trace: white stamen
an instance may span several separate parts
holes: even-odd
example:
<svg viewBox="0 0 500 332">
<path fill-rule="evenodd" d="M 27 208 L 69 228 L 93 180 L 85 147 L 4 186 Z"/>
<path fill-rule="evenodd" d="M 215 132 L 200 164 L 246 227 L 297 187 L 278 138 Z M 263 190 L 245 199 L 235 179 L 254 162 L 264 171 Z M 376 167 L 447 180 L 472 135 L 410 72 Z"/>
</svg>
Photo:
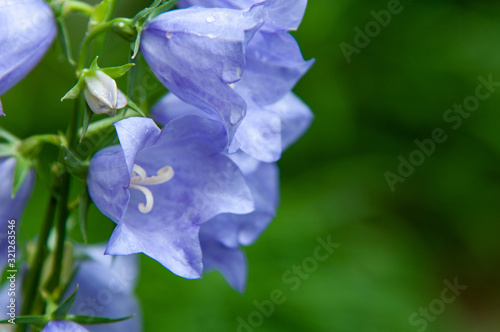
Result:
<svg viewBox="0 0 500 332">
<path fill-rule="evenodd" d="M 133 172 L 130 183 L 130 188 L 135 189 L 141 191 L 144 195 L 146 199 L 146 204 L 140 203 L 138 206 L 139 211 L 143 213 L 147 213 L 151 211 L 153 207 L 154 203 L 154 198 L 152 192 L 145 186 L 150 185 L 156 185 L 164 183 L 170 180 L 174 175 L 173 168 L 169 166 L 165 166 L 158 170 L 156 176 L 152 176 L 148 177 L 146 171 L 141 167 L 135 164 L 134 164 L 133 168 Z"/>
</svg>

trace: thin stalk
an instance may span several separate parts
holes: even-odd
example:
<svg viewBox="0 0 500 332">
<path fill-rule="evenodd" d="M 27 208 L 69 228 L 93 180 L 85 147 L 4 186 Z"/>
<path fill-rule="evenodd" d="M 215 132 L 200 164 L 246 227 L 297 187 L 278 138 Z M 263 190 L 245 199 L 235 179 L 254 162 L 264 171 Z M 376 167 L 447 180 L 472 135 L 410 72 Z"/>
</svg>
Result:
<svg viewBox="0 0 500 332">
<path fill-rule="evenodd" d="M 49 201 L 48 206 L 42 225 L 32 265 L 27 274 L 26 280 L 23 284 L 25 292 L 23 305 L 21 311 L 22 316 L 27 315 L 30 313 L 36 298 L 41 276 L 41 273 L 47 250 L 47 242 L 55 215 L 57 202 L 57 198 L 55 195 L 51 195 Z M 17 331 L 25 331 L 26 326 L 18 325 L 17 327 Z M 57 186 L 56 180 L 54 184 Z"/>
<path fill-rule="evenodd" d="M 78 1 L 73 1 L 69 0 L 64 2 L 63 15 L 64 15 L 69 12 L 80 12 L 90 16 L 91 15 L 92 15 L 94 11 L 94 7 L 84 2 Z"/>
<path fill-rule="evenodd" d="M 57 241 L 55 254 L 51 272 L 50 272 L 48 281 L 46 285 L 46 290 L 52 293 L 59 285 L 61 274 L 64 249 L 64 245 L 66 237 L 66 222 L 69 215 L 68 204 L 69 199 L 70 175 L 66 170 L 61 179 L 61 185 L 57 212 L 56 225 L 55 225 L 57 232 Z M 77 129 L 79 110 L 82 100 L 82 95 L 79 98 L 75 100 L 75 104 L 69 126 L 66 134 L 68 147 L 72 146 L 74 142 Z M 63 154 L 61 151 L 61 158 Z"/>
</svg>

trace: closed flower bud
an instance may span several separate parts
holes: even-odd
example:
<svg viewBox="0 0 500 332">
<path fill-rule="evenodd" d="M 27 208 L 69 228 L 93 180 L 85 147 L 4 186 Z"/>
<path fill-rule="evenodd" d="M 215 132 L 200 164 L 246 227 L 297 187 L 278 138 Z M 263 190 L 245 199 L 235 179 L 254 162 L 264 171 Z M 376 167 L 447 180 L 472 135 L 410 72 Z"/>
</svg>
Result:
<svg viewBox="0 0 500 332">
<path fill-rule="evenodd" d="M 86 86 L 84 90 L 84 95 L 87 102 L 92 111 L 97 114 L 107 114 L 111 116 L 115 115 L 117 110 L 123 108 L 128 104 L 125 95 L 118 89 L 115 81 L 103 72 L 98 70 L 93 73 L 87 72 L 84 78 Z"/>
</svg>

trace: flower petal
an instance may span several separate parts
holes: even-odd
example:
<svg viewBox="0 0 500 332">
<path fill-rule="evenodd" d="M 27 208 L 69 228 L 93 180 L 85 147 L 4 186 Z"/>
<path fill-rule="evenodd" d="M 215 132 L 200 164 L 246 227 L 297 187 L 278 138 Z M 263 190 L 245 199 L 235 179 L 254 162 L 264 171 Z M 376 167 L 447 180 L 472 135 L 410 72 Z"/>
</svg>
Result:
<svg viewBox="0 0 500 332">
<path fill-rule="evenodd" d="M 42 332 L 89 332 L 88 330 L 83 327 L 82 326 L 70 321 L 51 321 L 43 328 Z"/>
<path fill-rule="evenodd" d="M 129 193 L 127 189 L 130 182 L 130 172 L 125 161 L 123 150 L 120 146 L 112 146 L 99 151 L 95 154 L 90 163 L 87 178 L 87 184 L 90 196 L 102 213 L 117 223 L 124 214 L 130 197 Z"/>
<path fill-rule="evenodd" d="M 17 230 L 20 225 L 20 218 L 29 199 L 34 186 L 35 174 L 33 170 L 29 172 L 23 184 L 14 198 L 11 198 L 13 180 L 16 162 L 16 158 L 0 158 L 0 187 L 0 252 L 7 253 L 8 242 L 9 220 L 15 220 L 15 226 Z M 0 256 L 0 270 L 4 268 L 7 263 L 7 254 Z"/>
<path fill-rule="evenodd" d="M 235 84 L 237 89 L 242 86 L 251 93 L 253 100 L 262 105 L 266 105 L 274 103 L 278 101 L 290 92 L 300 78 L 307 72 L 314 62 L 314 59 L 304 61 L 299 47 L 293 36 L 286 32 L 276 33 L 263 32 L 257 33 L 247 47 L 246 60 L 246 70 L 242 80 Z"/>
<path fill-rule="evenodd" d="M 238 291 L 242 293 L 245 289 L 247 277 L 247 261 L 244 253 L 240 249 L 228 248 L 209 235 L 205 235 L 200 233 L 200 239 L 203 251 L 203 260 L 204 272 L 208 272 L 212 270 L 216 270 L 220 271 L 229 284 Z"/>
<path fill-rule="evenodd" d="M 275 30 L 283 30 L 287 31 L 292 30 L 296 30 L 300 24 L 304 15 L 307 4 L 307 0 L 268 0 L 263 3 L 268 13 L 268 19 L 262 29 Z M 215 7 L 226 8 L 243 9 L 248 8 L 257 3 L 261 3 L 263 0 L 181 0 L 177 3 L 179 7 L 184 8 L 191 6 Z"/>
<path fill-rule="evenodd" d="M 302 136 L 309 127 L 314 117 L 309 107 L 298 97 L 294 93 L 290 93 L 275 104 L 267 106 L 266 109 L 271 109 L 279 115 L 281 119 L 281 141 L 283 150 L 287 149 L 292 144 Z"/>
<path fill-rule="evenodd" d="M 57 27 L 53 13 L 48 4 L 41 0 L 28 0 L 12 1 L 2 0 L 0 3 L 0 48 L 2 51 L 0 54 L 0 96 L 20 81 L 41 59 L 52 43 L 56 35 Z"/>
<path fill-rule="evenodd" d="M 125 158 L 128 169 L 130 175 L 132 175 L 132 170 L 137 153 L 141 150 L 149 146 L 152 146 L 160 136 L 160 130 L 151 118 L 132 117 L 114 123 L 117 133 Z"/>
</svg>

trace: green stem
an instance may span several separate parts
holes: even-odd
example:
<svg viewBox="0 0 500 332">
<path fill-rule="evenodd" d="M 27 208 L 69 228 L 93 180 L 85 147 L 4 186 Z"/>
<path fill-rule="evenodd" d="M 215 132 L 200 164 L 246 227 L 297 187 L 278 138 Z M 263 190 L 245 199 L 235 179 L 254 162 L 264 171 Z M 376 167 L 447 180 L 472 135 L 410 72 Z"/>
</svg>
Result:
<svg viewBox="0 0 500 332">
<path fill-rule="evenodd" d="M 122 25 L 127 27 L 133 26 L 132 20 L 125 18 L 117 18 L 112 20 L 102 23 L 96 26 L 87 32 L 81 46 L 79 60 L 78 58 L 76 73 L 77 78 L 80 76 L 85 66 L 87 55 L 88 48 L 93 39 L 102 33 L 114 30 L 118 30 L 122 28 Z"/>
<path fill-rule="evenodd" d="M 51 194 L 49 201 L 48 206 L 42 225 L 32 265 L 27 274 L 26 280 L 23 284 L 25 293 L 24 294 L 24 302 L 21 311 L 21 315 L 29 315 L 35 302 L 40 281 L 41 273 L 47 250 L 47 242 L 53 222 L 56 210 L 57 201 L 57 197 Z M 16 331 L 24 331 L 26 327 L 19 324 Z M 58 186 L 58 182 L 54 178 L 54 186 Z"/>
<path fill-rule="evenodd" d="M 71 0 L 68 0 L 64 2 L 63 13 L 64 17 L 67 13 L 74 12 L 80 12 L 90 16 L 91 15 L 92 15 L 94 11 L 94 7 L 84 2 Z"/>
<path fill-rule="evenodd" d="M 57 241 L 54 259 L 54 263 L 52 266 L 52 270 L 47 283 L 46 289 L 49 293 L 53 293 L 58 288 L 62 269 L 62 264 L 66 234 L 66 222 L 69 214 L 68 207 L 68 202 L 70 182 L 70 176 L 68 172 L 66 172 L 62 175 L 61 188 L 59 200 L 57 207 L 56 224 L 55 226 L 57 231 Z M 57 300 L 63 294 L 56 294 Z"/>
<path fill-rule="evenodd" d="M 68 206 L 70 182 L 70 175 L 68 171 L 65 171 L 60 182 L 61 184 L 56 220 L 57 240 L 56 249 L 54 259 L 54 263 L 47 283 L 46 288 L 49 293 L 53 293 L 60 285 L 59 285 L 62 268 L 62 264 L 64 249 L 64 245 L 66 237 L 66 224 L 69 213 Z M 75 140 L 79 111 L 82 100 L 82 95 L 79 98 L 75 100 L 75 105 L 66 136 L 67 136 L 67 142 L 68 148 L 71 148 Z M 57 298 L 63 294 L 56 294 Z M 61 151 L 61 156 L 64 154 Z"/>
</svg>

